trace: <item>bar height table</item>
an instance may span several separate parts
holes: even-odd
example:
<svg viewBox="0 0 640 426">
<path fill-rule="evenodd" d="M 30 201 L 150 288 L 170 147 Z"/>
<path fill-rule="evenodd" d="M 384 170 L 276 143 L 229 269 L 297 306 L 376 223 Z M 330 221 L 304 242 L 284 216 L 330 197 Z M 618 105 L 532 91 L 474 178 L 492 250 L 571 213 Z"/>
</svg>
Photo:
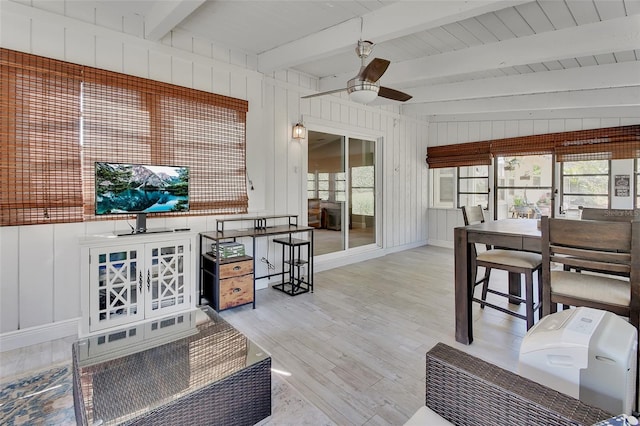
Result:
<svg viewBox="0 0 640 426">
<path fill-rule="evenodd" d="M 472 304 L 471 300 L 473 288 L 472 277 L 473 260 L 471 256 L 470 245 L 475 243 L 488 244 L 499 247 L 541 253 L 541 231 L 537 228 L 537 219 L 505 219 L 461 227 L 454 228 L 455 288 L 455 335 L 456 341 L 470 345 L 473 341 L 472 312 Z M 520 275 L 509 273 L 509 293 L 515 295 L 519 295 L 521 286 Z"/>
</svg>

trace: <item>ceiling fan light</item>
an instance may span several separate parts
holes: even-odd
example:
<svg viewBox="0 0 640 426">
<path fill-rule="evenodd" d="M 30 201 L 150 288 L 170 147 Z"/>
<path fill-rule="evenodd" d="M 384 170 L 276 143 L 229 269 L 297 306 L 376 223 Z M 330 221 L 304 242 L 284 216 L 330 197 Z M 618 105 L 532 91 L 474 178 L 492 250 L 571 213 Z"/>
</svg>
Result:
<svg viewBox="0 0 640 426">
<path fill-rule="evenodd" d="M 350 87 L 349 92 L 349 96 L 352 101 L 359 103 L 366 104 L 371 102 L 377 98 L 378 94 L 379 87 L 374 84 L 361 84 Z"/>
</svg>

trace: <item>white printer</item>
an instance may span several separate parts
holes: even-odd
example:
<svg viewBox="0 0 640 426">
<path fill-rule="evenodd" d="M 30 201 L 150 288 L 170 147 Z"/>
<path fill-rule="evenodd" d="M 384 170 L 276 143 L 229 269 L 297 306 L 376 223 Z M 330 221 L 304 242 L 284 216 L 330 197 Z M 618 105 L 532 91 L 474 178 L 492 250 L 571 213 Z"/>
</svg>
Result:
<svg viewBox="0 0 640 426">
<path fill-rule="evenodd" d="M 519 374 L 525 377 L 613 414 L 631 414 L 635 404 L 637 357 L 637 330 L 624 319 L 610 312 L 584 307 L 580 307 L 552 314 L 542 318 L 537 324 L 528 331 L 522 342 L 519 357 Z"/>
</svg>

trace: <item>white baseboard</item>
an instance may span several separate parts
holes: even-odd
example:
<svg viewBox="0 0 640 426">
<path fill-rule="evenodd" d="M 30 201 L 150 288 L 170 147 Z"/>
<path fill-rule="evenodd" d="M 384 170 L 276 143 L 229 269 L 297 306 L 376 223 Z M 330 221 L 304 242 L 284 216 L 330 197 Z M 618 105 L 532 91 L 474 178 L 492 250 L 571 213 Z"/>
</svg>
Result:
<svg viewBox="0 0 640 426">
<path fill-rule="evenodd" d="M 428 241 L 428 245 L 440 247 L 453 249 L 454 245 L 453 241 L 439 240 L 435 240 L 431 239 L 429 240 Z"/>
<path fill-rule="evenodd" d="M 61 321 L 54 323 L 0 334 L 0 352 L 7 351 L 64 338 L 71 336 L 78 336 L 79 324 L 81 317 L 68 320 Z"/>
</svg>

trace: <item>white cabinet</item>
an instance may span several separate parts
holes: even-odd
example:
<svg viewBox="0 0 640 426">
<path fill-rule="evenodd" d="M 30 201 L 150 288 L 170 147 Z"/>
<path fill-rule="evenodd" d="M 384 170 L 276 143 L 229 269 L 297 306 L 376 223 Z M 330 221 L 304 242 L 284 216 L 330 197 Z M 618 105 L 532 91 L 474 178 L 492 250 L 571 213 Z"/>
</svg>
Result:
<svg viewBox="0 0 640 426">
<path fill-rule="evenodd" d="M 84 291 L 83 301 L 86 324 L 85 331 L 90 333 L 147 319 L 190 309 L 193 305 L 195 286 L 193 280 L 194 261 L 191 251 L 192 238 L 184 238 L 176 239 L 177 235 L 151 238 L 152 239 L 134 236 L 117 238 L 101 245 L 97 242 L 85 245 L 84 250 L 88 255 L 88 267 L 85 274 L 88 291 Z"/>
</svg>

